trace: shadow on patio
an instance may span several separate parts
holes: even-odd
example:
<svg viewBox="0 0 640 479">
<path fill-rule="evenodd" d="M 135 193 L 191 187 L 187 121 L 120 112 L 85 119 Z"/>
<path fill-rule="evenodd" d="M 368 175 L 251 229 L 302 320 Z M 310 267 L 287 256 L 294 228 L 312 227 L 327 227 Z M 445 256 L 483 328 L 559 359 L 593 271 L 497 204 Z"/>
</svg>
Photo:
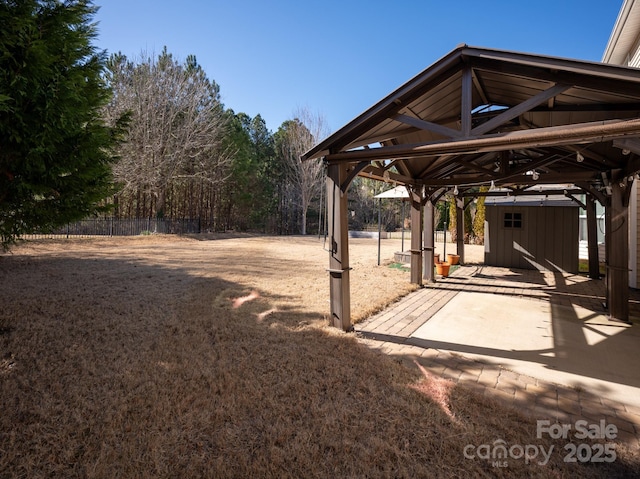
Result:
<svg viewBox="0 0 640 479">
<path fill-rule="evenodd" d="M 605 286 L 603 280 L 590 280 L 586 276 L 529 270 L 516 270 L 478 265 L 460 267 L 454 274 L 405 297 L 384 311 L 355 327 L 369 345 L 382 348 L 387 353 L 408 353 L 419 357 L 420 363 L 450 379 L 498 393 L 513 404 L 539 416 L 544 412 L 558 420 L 561 416 L 622 417 L 635 425 L 621 424 L 631 435 L 640 433 L 640 371 L 636 366 L 640 360 L 640 293 L 630 291 L 630 312 L 634 325 L 609 321 L 604 308 Z"/>
</svg>

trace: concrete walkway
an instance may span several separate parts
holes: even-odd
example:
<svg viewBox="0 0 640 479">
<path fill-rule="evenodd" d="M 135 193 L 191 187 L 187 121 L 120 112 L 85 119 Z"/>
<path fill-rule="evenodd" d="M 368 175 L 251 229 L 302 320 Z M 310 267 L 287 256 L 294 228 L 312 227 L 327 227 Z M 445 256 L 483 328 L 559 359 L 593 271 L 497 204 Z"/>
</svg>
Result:
<svg viewBox="0 0 640 479">
<path fill-rule="evenodd" d="M 603 281 L 589 280 L 586 276 L 472 265 L 459 267 L 451 276 L 410 294 L 384 311 L 354 327 L 364 343 L 388 354 L 414 358 L 431 372 L 506 403 L 537 419 L 546 419 L 572 425 L 579 419 L 587 419 L 591 424 L 603 420 L 618 427 L 618 439 L 636 447 L 640 446 L 640 293 L 632 290 L 630 304 L 633 326 L 607 320 L 603 306 L 605 294 Z"/>
</svg>

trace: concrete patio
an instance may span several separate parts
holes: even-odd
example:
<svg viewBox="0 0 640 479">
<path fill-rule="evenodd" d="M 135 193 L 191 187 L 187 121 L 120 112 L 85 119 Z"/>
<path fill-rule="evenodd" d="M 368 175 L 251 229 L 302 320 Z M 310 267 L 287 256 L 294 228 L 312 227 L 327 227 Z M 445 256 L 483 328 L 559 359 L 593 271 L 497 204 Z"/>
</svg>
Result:
<svg viewBox="0 0 640 479">
<path fill-rule="evenodd" d="M 512 270 L 475 264 L 460 267 L 450 276 L 410 294 L 380 313 L 354 327 L 365 344 L 389 354 L 413 358 L 433 373 L 500 400 L 536 418 L 569 423 L 581 418 L 596 422 L 603 419 L 619 428 L 618 439 L 639 446 L 640 435 L 640 294 L 632 289 L 630 304 L 633 325 L 608 320 L 604 309 L 605 287 L 603 280 L 589 280 L 586 276 L 528 270 Z"/>
</svg>

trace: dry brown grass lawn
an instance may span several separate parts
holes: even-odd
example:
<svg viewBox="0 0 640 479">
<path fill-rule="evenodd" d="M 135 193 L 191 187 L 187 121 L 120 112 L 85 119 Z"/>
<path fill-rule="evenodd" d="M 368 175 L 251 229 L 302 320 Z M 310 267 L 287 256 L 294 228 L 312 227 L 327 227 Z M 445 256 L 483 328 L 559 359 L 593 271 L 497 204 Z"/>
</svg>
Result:
<svg viewBox="0 0 640 479">
<path fill-rule="evenodd" d="M 466 444 L 492 444 L 498 437 L 510 444 L 556 444 L 535 438 L 535 422 L 488 400 L 368 349 L 351 335 L 326 327 L 328 304 L 327 254 L 316 238 L 186 238 L 151 236 L 137 238 L 46 241 L 25 244 L 0 257 L 0 477 L 605 477 L 630 477 L 638 468 L 634 458 L 620 450 L 617 462 L 590 466 L 563 463 L 560 451 L 544 466 L 512 460 L 507 468 L 495 468 L 487 461 L 465 459 L 463 449 Z M 377 265 L 376 240 L 352 240 L 351 245 L 353 312 L 361 318 L 410 290 L 408 273 Z M 390 258 L 400 242 L 384 241 L 383 258 Z"/>
</svg>

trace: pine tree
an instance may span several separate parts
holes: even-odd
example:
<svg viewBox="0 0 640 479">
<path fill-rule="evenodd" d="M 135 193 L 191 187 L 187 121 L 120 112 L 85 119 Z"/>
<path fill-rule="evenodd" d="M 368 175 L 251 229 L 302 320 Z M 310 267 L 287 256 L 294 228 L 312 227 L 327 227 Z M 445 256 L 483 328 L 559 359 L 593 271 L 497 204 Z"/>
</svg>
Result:
<svg viewBox="0 0 640 479">
<path fill-rule="evenodd" d="M 112 128 L 107 127 L 102 120 L 101 111 L 111 95 L 103 80 L 107 56 L 92 45 L 96 26 L 90 22 L 97 9 L 89 0 L 0 0 L 0 172 L 0 242 L 5 249 L 21 235 L 39 230 L 46 231 L 97 212 L 100 201 L 111 193 L 111 177 L 112 149 L 119 136 L 123 122 Z"/>
</svg>

